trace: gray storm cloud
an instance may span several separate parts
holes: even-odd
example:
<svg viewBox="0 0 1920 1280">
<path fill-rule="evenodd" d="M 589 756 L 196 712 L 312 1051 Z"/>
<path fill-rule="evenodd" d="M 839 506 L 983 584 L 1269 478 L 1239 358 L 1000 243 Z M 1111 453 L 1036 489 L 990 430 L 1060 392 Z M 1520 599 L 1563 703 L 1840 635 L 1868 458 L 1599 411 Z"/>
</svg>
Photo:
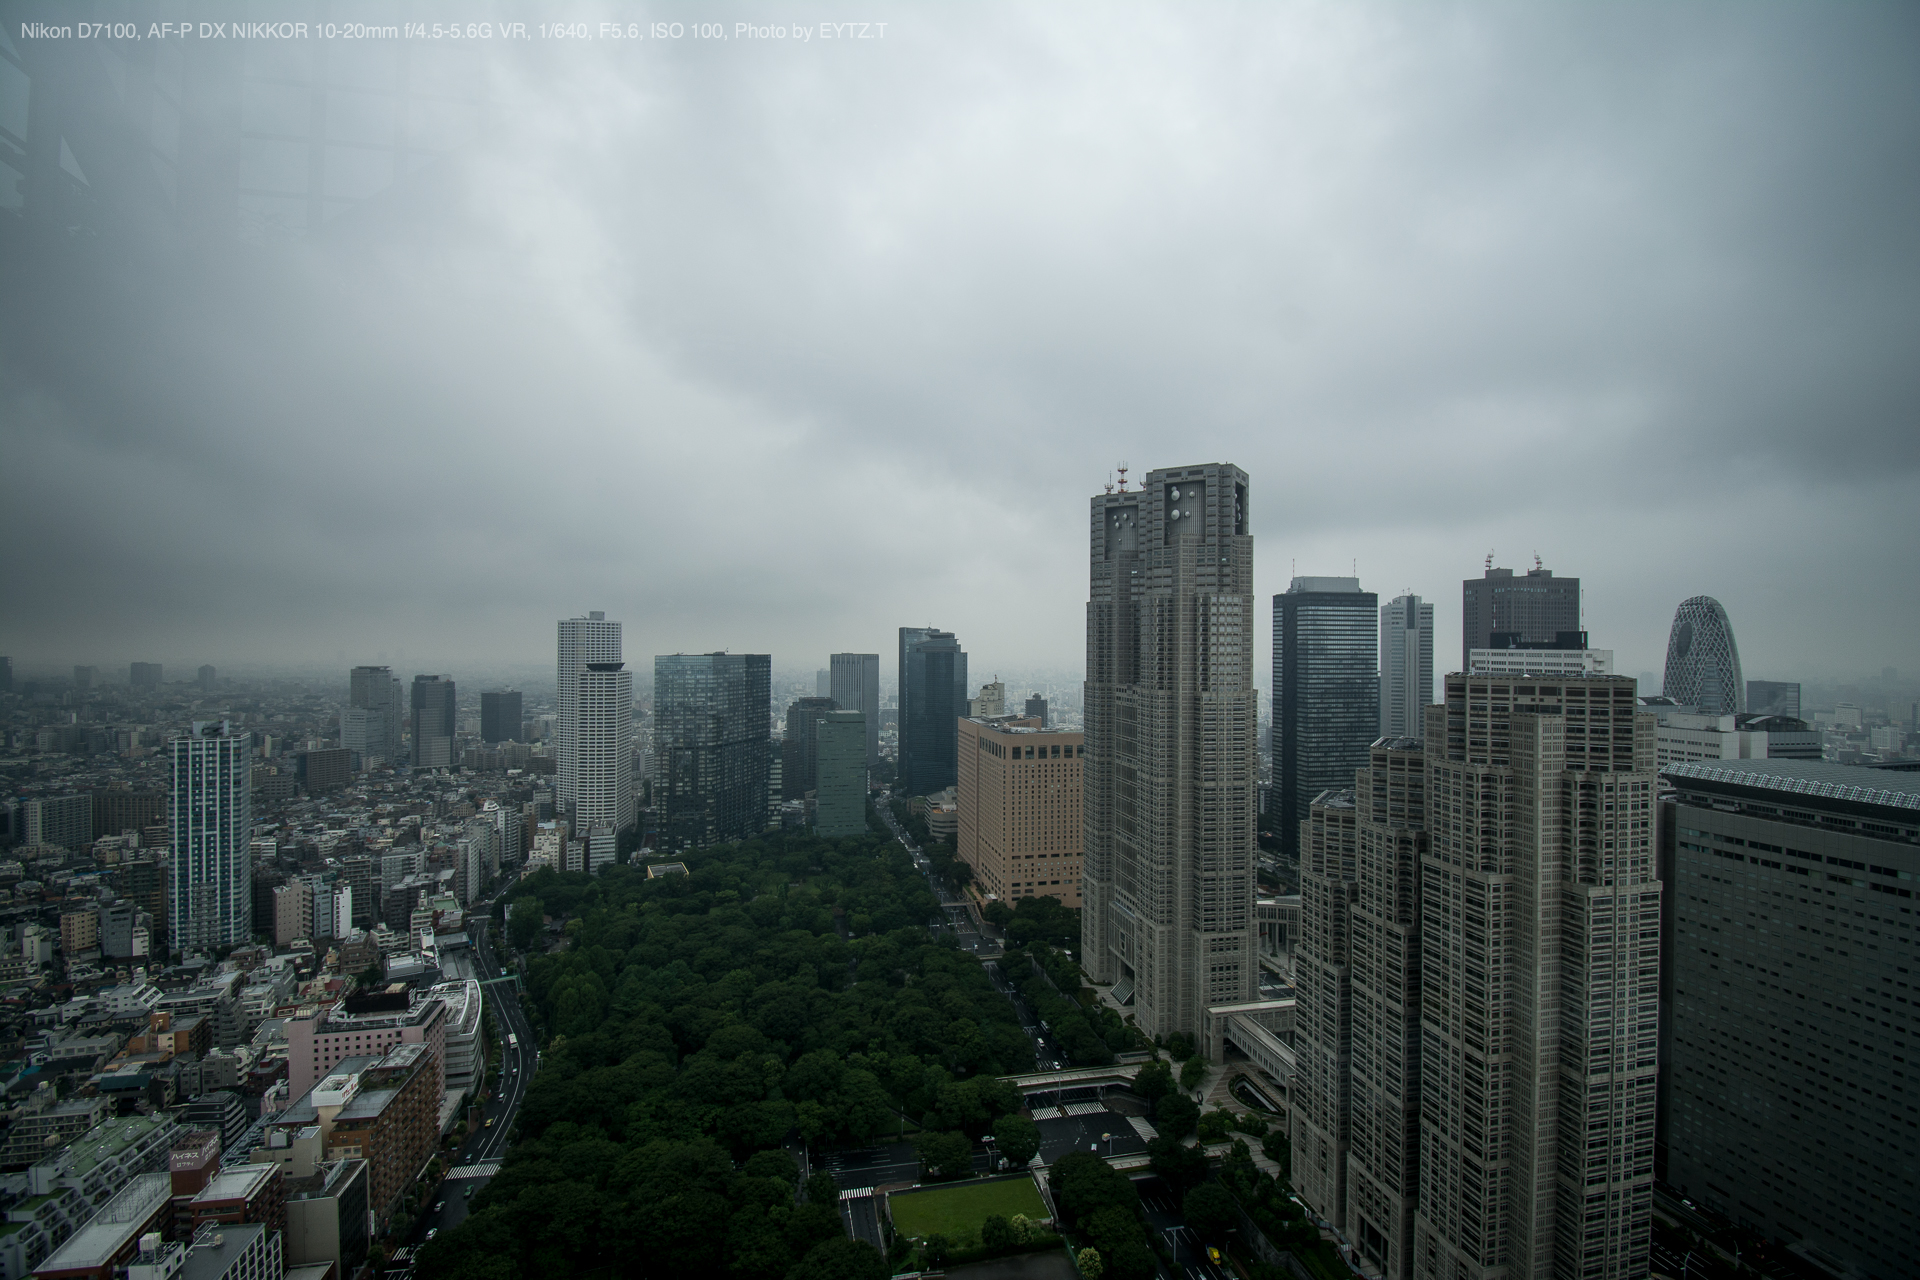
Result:
<svg viewBox="0 0 1920 1280">
<path fill-rule="evenodd" d="M 1674 604 L 1703 592 L 1725 602 L 1756 678 L 1848 673 L 1902 661 L 1920 625 L 1911 579 L 1920 333 L 1920 18 L 1900 6 L 888 7 L 885 41 L 535 41 L 410 50 L 429 110 L 472 101 L 413 168 L 287 235 L 192 231 L 182 210 L 115 185 L 114 130 L 73 125 L 92 212 L 59 226 L 22 212 L 0 235 L 0 442 L 7 458 L 0 647 L 24 661 L 326 661 L 390 648 L 435 669 L 548 658 L 554 618 L 597 607 L 626 620 L 628 655 L 732 647 L 810 667 L 834 649 L 890 651 L 895 626 L 932 623 L 959 631 L 980 669 L 1079 665 L 1086 500 L 1112 469 L 1230 459 L 1252 472 L 1260 590 L 1282 591 L 1289 573 L 1358 573 L 1384 596 L 1409 588 L 1437 601 L 1443 653 L 1458 628 L 1458 584 L 1487 554 L 1584 578 L 1588 627 L 1627 672 L 1657 668 Z M 284 82 L 333 84 L 345 130 L 355 62 L 315 63 L 315 46 L 236 73 L 242 174 Z M 99 50 L 21 48 L 19 64 L 78 121 L 123 119 Z M 690 10 L 569 9 L 570 21 L 689 19 Z"/>
</svg>

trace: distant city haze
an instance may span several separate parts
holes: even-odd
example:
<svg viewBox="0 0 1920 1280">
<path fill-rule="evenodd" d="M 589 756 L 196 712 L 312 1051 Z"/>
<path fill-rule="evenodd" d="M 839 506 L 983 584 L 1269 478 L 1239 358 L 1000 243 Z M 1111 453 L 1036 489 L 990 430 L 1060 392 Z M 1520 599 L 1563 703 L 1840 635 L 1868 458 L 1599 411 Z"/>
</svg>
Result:
<svg viewBox="0 0 1920 1280">
<path fill-rule="evenodd" d="M 882 40 L 820 44 L 672 41 L 412 44 L 404 120 L 360 90 L 396 73 L 393 48 L 329 46 L 327 134 L 262 58 L 312 58 L 314 45 L 188 51 L 186 115 L 166 138 L 133 109 L 150 59 L 125 59 L 125 92 L 74 49 L 17 40 L 27 90 L 0 109 L 31 141 L 23 183 L 0 182 L 0 441 L 9 483 L 0 511 L 0 648 L 23 674 L 159 661 L 170 679 L 378 665 L 492 689 L 485 672 L 552 672 L 553 620 L 597 608 L 625 622 L 624 655 L 644 686 L 656 655 L 731 650 L 811 674 L 840 652 L 893 654 L 901 626 L 954 630 L 978 676 L 1079 671 L 1085 644 L 1086 506 L 1119 465 L 1232 460 L 1252 477 L 1256 669 L 1266 683 L 1270 598 L 1297 576 L 1357 577 L 1364 592 L 1431 602 L 1438 670 L 1454 669 L 1463 581 L 1493 564 L 1580 578 L 1584 629 L 1624 675 L 1661 671 L 1678 603 L 1707 595 L 1723 604 L 1750 679 L 1902 682 L 1920 668 L 1912 551 L 1919 543 L 1920 170 L 1915 167 L 1920 11 L 1911 6 L 1214 7 L 986 6 L 897 10 Z M 205 4 L 194 17 L 280 17 L 283 6 Z M 246 102 L 236 121 L 195 114 L 201 99 Z M 238 173 L 193 157 L 238 154 Z"/>
</svg>

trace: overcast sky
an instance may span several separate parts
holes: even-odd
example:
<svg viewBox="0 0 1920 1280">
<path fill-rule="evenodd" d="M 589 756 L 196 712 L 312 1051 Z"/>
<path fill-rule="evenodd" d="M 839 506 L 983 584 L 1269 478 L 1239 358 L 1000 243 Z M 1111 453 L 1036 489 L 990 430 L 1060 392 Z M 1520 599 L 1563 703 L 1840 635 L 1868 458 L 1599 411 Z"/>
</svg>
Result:
<svg viewBox="0 0 1920 1280">
<path fill-rule="evenodd" d="M 1710 593 L 1728 608 L 1749 677 L 1812 679 L 1919 666 L 1920 11 L 1906 5 L 853 5 L 565 8 L 568 21 L 887 22 L 883 40 L 619 40 L 406 42 L 418 97 L 406 124 L 445 153 L 384 182 L 347 146 L 326 150 L 328 204 L 317 228 L 256 197 L 233 219 L 234 179 L 201 183 L 218 216 L 198 224 L 127 177 L 143 160 L 114 138 L 155 127 L 126 83 L 155 51 L 19 40 L 20 20 L 72 18 L 85 6 L 4 6 L 13 51 L 34 75 L 34 128 L 65 118 L 92 214 L 0 230 L 8 304 L 0 324 L 0 649 L 22 664 L 395 662 L 413 671 L 552 660 L 555 619 L 597 607 L 626 622 L 627 657 L 728 647 L 807 668 L 844 649 L 891 654 L 900 624 L 956 630 L 975 671 L 1078 668 L 1083 658 L 1087 505 L 1112 471 L 1228 460 L 1249 471 L 1261 610 L 1291 575 L 1358 575 L 1384 599 L 1409 588 L 1437 604 L 1439 668 L 1458 663 L 1460 580 L 1494 563 L 1582 577 L 1587 628 L 1627 674 L 1658 669 L 1677 602 Z M 315 57 L 327 55 L 328 136 L 353 143 L 354 84 L 378 84 L 396 50 L 313 40 L 246 52 L 239 187 L 290 190 L 311 179 L 298 141 Z M 175 44 L 185 56 L 187 135 L 216 55 Z M 562 11 L 473 11 L 537 22 Z"/>
</svg>

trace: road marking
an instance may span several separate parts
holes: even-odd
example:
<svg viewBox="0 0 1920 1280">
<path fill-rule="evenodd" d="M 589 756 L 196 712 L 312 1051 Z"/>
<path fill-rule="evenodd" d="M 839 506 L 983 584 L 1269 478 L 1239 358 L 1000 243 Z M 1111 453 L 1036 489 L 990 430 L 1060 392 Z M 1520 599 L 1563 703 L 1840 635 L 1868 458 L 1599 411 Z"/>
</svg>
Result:
<svg viewBox="0 0 1920 1280">
<path fill-rule="evenodd" d="M 839 1194 L 839 1198 L 843 1202 L 855 1199 L 868 1198 L 874 1195 L 875 1188 L 871 1187 L 844 1189 Z"/>
<path fill-rule="evenodd" d="M 1148 1141 L 1152 1141 L 1159 1136 L 1151 1124 L 1141 1117 L 1128 1116 L 1129 1122 L 1139 1136 Z"/>
<path fill-rule="evenodd" d="M 501 1165 L 500 1161 L 488 1161 L 456 1167 L 449 1171 L 445 1177 L 449 1180 L 456 1180 L 468 1178 L 490 1178 L 500 1173 Z"/>
</svg>

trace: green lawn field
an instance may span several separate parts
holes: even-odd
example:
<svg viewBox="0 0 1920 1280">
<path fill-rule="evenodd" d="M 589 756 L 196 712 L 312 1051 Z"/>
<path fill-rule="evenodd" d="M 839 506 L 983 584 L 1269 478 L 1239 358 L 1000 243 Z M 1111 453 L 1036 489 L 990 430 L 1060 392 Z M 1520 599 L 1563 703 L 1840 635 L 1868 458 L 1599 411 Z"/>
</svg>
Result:
<svg viewBox="0 0 1920 1280">
<path fill-rule="evenodd" d="M 907 1237 L 922 1238 L 935 1233 L 951 1236 L 963 1229 L 977 1230 L 988 1216 L 1024 1214 L 1035 1221 L 1049 1216 L 1046 1206 L 1030 1177 L 986 1182 L 968 1182 L 948 1187 L 893 1194 L 887 1199 L 896 1231 Z"/>
</svg>

